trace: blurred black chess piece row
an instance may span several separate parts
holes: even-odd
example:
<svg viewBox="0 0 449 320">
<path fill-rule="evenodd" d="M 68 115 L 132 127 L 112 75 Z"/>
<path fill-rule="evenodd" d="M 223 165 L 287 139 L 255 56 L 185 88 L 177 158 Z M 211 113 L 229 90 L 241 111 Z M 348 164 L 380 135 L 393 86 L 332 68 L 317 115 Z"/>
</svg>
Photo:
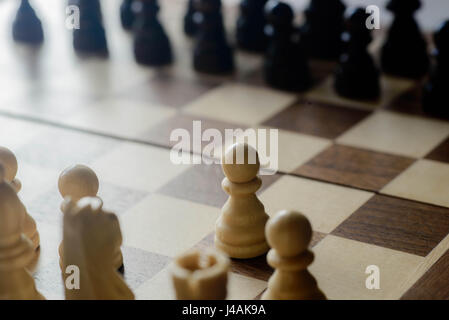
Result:
<svg viewBox="0 0 449 320">
<path fill-rule="evenodd" d="M 424 79 L 430 72 L 430 76 L 423 89 L 423 109 L 429 113 L 449 116 L 449 112 L 443 103 L 443 95 L 449 90 L 448 25 L 446 21 L 434 35 L 435 47 L 434 59 L 430 59 L 427 42 L 420 29 L 414 15 L 421 6 L 421 0 L 389 0 L 386 7 L 395 15 L 380 53 L 380 70 L 367 49 L 372 39 L 371 31 L 365 26 L 368 15 L 364 8 L 346 8 L 342 0 L 311 0 L 304 13 L 305 20 L 302 26 L 294 26 L 294 12 L 288 4 L 277 0 L 240 0 L 240 12 L 236 27 L 236 45 L 241 49 L 255 53 L 265 53 L 264 68 L 265 81 L 271 86 L 280 89 L 294 91 L 304 91 L 312 85 L 309 59 L 337 61 L 333 86 L 338 94 L 350 99 L 376 100 L 381 96 L 380 71 L 390 75 L 414 79 Z M 228 42 L 223 20 L 221 0 L 188 0 L 183 23 L 184 32 L 194 38 L 193 67 L 196 71 L 215 74 L 231 73 L 235 69 L 232 45 Z M 123 0 L 120 9 L 120 17 L 123 28 L 132 31 L 134 39 L 134 50 L 136 62 L 150 66 L 163 66 L 173 62 L 173 54 L 169 38 L 158 17 L 159 7 L 158 0 Z M 107 55 L 108 49 L 99 0 L 69 0 L 69 4 L 76 5 L 80 10 L 80 28 L 73 31 L 73 46 L 76 51 L 83 54 L 96 54 Z M 21 0 L 12 27 L 12 36 L 15 41 L 39 46 L 45 39 L 41 21 L 28 0 Z"/>
</svg>

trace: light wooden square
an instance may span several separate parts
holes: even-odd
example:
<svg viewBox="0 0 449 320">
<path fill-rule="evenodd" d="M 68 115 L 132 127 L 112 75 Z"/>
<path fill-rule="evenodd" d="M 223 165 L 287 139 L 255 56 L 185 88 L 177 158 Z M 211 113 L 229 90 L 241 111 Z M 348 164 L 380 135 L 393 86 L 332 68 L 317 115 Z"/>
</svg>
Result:
<svg viewBox="0 0 449 320">
<path fill-rule="evenodd" d="M 402 286 L 424 261 L 423 257 L 413 255 L 360 242 L 329 235 L 315 246 L 313 250 L 315 254 L 315 260 L 309 269 L 316 278 L 320 287 L 329 299 L 398 299 L 403 293 L 404 288 Z M 374 265 L 379 268 L 380 278 L 380 289 L 367 289 L 366 285 L 366 281 L 370 274 L 366 274 L 366 267 Z"/>
<path fill-rule="evenodd" d="M 261 293 L 267 286 L 267 282 L 253 278 L 247 277 L 239 274 L 233 273 L 229 273 L 228 282 L 228 291 L 227 300 L 252 300 Z"/>
<path fill-rule="evenodd" d="M 383 111 L 375 113 L 345 133 L 337 139 L 337 143 L 383 152 L 418 158 L 424 156 L 433 149 L 449 135 L 449 123 L 437 120 L 426 119 L 414 116 L 391 112 Z"/>
<path fill-rule="evenodd" d="M 137 289 L 135 293 L 138 300 L 172 300 L 176 298 L 176 296 L 169 270 L 166 268 L 144 283 Z M 227 300 L 252 300 L 264 290 L 267 286 L 267 282 L 260 280 L 243 276 L 235 273 L 230 272 L 228 276 L 228 283 L 227 290 L 228 288 Z"/>
<path fill-rule="evenodd" d="M 140 134 L 144 132 L 154 125 L 174 115 L 176 111 L 168 107 L 155 106 L 146 104 L 141 102 L 114 99 L 102 101 L 87 108 L 80 114 L 62 121 L 78 128 L 85 129 L 107 134 L 123 136 L 133 138 L 138 138 Z"/>
<path fill-rule="evenodd" d="M 173 257 L 192 247 L 207 235 L 214 230 L 215 223 L 221 211 L 217 208 L 171 197 L 154 194 L 146 198 L 125 213 L 122 218 L 122 228 L 125 245 L 168 256 Z"/>
<path fill-rule="evenodd" d="M 124 186 L 134 190 L 149 191 L 154 191 L 179 174 L 190 167 L 190 165 L 182 164 L 173 164 L 170 159 L 170 151 L 165 149 L 132 143 L 125 143 L 123 144 L 92 163 L 92 167 L 96 172 L 100 179 L 120 186 Z"/>
<path fill-rule="evenodd" d="M 246 142 L 253 146 L 258 152 L 259 157 L 262 167 L 274 171 L 280 171 L 285 173 L 289 173 L 313 158 L 332 144 L 331 140 L 285 130 L 269 127 L 260 126 L 262 127 L 251 128 L 247 130 L 242 134 L 237 136 L 236 142 Z M 255 136 L 247 134 L 248 130 L 254 130 Z M 275 130 L 278 138 L 274 139 L 273 132 L 269 130 Z M 274 143 L 278 146 L 273 145 L 272 138 Z M 261 138 L 265 140 L 260 140 Z"/>
<path fill-rule="evenodd" d="M 325 233 L 329 233 L 373 196 L 373 193 L 348 188 L 344 187 L 291 176 L 283 176 L 261 194 L 260 198 L 265 207 L 268 214 L 272 216 L 281 210 L 294 210 L 299 211 L 306 215 L 310 220 L 314 231 Z"/>
<path fill-rule="evenodd" d="M 259 124 L 293 103 L 296 99 L 295 95 L 269 89 L 240 84 L 227 84 L 210 91 L 185 107 L 185 112 L 195 115 L 241 125 L 248 126 Z"/>
<path fill-rule="evenodd" d="M 413 81 L 404 79 L 390 77 L 388 76 L 382 76 L 380 84 L 381 86 L 381 96 L 379 101 L 369 102 L 371 101 L 366 102 L 358 100 L 354 100 L 342 97 L 338 95 L 334 88 L 334 76 L 331 76 L 324 81 L 321 85 L 313 89 L 306 94 L 306 98 L 316 101 L 348 107 L 358 108 L 365 110 L 374 110 L 383 106 L 390 102 L 395 98 L 409 89 L 415 84 Z"/>
<path fill-rule="evenodd" d="M 9 148 L 13 152 L 21 146 L 24 145 L 42 132 L 47 131 L 47 127 L 40 125 L 28 122 L 0 116 L 0 146 Z"/>
<path fill-rule="evenodd" d="M 31 203 L 50 190 L 58 195 L 57 183 L 60 172 L 56 170 L 45 168 L 28 163 L 24 161 L 23 162 L 19 156 L 18 161 L 18 171 L 17 178 L 22 182 L 22 188 L 19 193 L 20 197 L 25 204 Z M 59 208 L 55 208 L 56 214 L 60 214 Z M 62 203 L 62 196 L 61 198 L 60 197 Z M 31 216 L 32 212 L 30 212 Z"/>
<path fill-rule="evenodd" d="M 449 164 L 439 162 L 430 160 L 420 160 L 416 162 L 381 190 L 382 193 L 399 197 L 442 206 L 449 207 L 449 199 L 448 195 L 449 185 Z"/>
<path fill-rule="evenodd" d="M 145 282 L 138 287 L 134 292 L 137 300 L 173 300 L 176 298 L 174 289 L 170 273 L 167 267 Z"/>
</svg>

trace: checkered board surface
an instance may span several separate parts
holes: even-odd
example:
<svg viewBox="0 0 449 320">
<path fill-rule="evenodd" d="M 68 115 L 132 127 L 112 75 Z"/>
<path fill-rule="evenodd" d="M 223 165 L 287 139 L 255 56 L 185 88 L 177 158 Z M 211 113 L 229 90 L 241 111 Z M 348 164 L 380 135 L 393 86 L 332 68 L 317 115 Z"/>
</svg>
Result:
<svg viewBox="0 0 449 320">
<path fill-rule="evenodd" d="M 39 290 L 49 299 L 63 299 L 57 249 L 61 236 L 60 196 L 57 190 L 57 179 L 62 169 L 77 163 L 89 165 L 96 171 L 101 181 L 100 194 L 107 208 L 119 216 L 124 239 L 123 250 L 127 282 L 139 299 L 173 299 L 174 295 L 167 267 L 174 256 L 193 247 L 212 247 L 214 224 L 227 197 L 220 186 L 223 175 L 218 165 L 174 165 L 169 161 L 170 132 L 177 127 L 192 130 L 192 120 L 202 120 L 202 128 L 279 128 L 279 174 L 263 177 L 263 186 L 258 195 L 271 216 L 281 209 L 294 209 L 307 214 L 314 228 L 313 248 L 316 258 L 310 269 L 329 299 L 449 298 L 449 122 L 422 116 L 419 106 L 419 83 L 386 77 L 382 77 L 383 97 L 375 104 L 340 99 L 331 90 L 332 63 L 311 62 L 316 85 L 306 93 L 299 95 L 275 91 L 264 86 L 261 75 L 262 58 L 236 51 L 236 73 L 230 77 L 213 77 L 195 74 L 191 68 L 191 41 L 180 32 L 185 1 L 160 1 L 164 6 L 160 15 L 177 54 L 174 66 L 157 70 L 136 65 L 133 58 L 131 36 L 121 29 L 118 18 L 119 0 L 103 1 L 103 11 L 110 52 L 110 59 L 80 59 L 72 52 L 70 31 L 64 29 L 65 7 L 60 0 L 32 1 L 44 24 L 47 42 L 34 53 L 10 41 L 10 24 L 17 6 L 17 0 L 0 1 L 0 144 L 14 150 L 19 162 L 19 177 L 24 185 L 20 195 L 28 210 L 38 223 L 42 249 L 39 267 L 34 276 Z M 272 271 L 261 256 L 252 260 L 233 261 L 229 287 L 229 299 L 252 299 L 260 296 Z M 376 264 L 381 271 L 380 290 L 367 290 L 365 268 Z M 236 11 L 232 5 L 226 8 L 226 21 L 232 33 Z M 382 40 L 378 34 L 371 48 L 375 53 Z"/>
</svg>

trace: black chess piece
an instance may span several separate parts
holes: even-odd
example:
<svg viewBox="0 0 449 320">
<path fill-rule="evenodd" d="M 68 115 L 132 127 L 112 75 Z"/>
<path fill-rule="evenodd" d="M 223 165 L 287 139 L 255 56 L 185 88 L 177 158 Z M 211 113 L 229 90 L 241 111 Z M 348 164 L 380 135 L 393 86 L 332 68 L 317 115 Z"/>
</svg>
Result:
<svg viewBox="0 0 449 320">
<path fill-rule="evenodd" d="M 387 39 L 381 51 L 381 66 L 384 72 L 397 76 L 411 78 L 419 78 L 425 75 L 429 68 L 429 60 L 426 41 L 424 38 L 414 17 L 415 11 L 419 9 L 421 5 L 420 0 L 390 0 L 387 6 L 388 9 L 394 13 L 395 17 L 388 33 Z"/>
<path fill-rule="evenodd" d="M 355 8 L 347 11 L 346 26 L 347 31 L 343 33 L 342 38 L 344 42 L 344 51 L 341 56 L 340 60 L 335 72 L 335 81 L 334 85 L 337 92 L 341 96 L 353 99 L 368 100 L 374 100 L 380 97 L 380 88 L 379 71 L 375 64 L 373 59 L 369 53 L 367 47 L 372 40 L 371 31 L 366 26 L 366 21 L 369 17 L 364 8 Z"/>
<path fill-rule="evenodd" d="M 226 37 L 221 10 L 221 0 L 194 0 L 194 4 L 199 18 L 198 30 L 196 34 L 196 42 L 194 50 L 193 66 L 196 71 L 214 74 L 222 74 L 232 72 L 234 68 L 233 50 L 228 44 Z"/>
<path fill-rule="evenodd" d="M 269 46 L 268 46 L 264 63 L 264 71 L 265 81 L 272 87 L 284 90 L 295 91 L 301 91 L 307 89 L 311 83 L 311 79 L 307 59 L 301 44 L 299 40 L 294 38 L 295 31 L 293 25 L 294 13 L 289 5 L 275 0 L 271 0 L 266 3 L 265 10 L 267 22 L 266 32 L 270 40 Z"/>
<path fill-rule="evenodd" d="M 134 0 L 123 0 L 123 1 L 120 7 L 120 16 L 122 27 L 126 30 L 131 30 L 133 26 L 135 19 L 135 15 L 133 11 L 133 4 Z"/>
<path fill-rule="evenodd" d="M 34 10 L 30 4 L 28 0 L 21 0 L 21 2 L 14 21 L 12 31 L 13 39 L 18 42 L 21 42 L 36 45 L 40 44 L 44 41 L 44 36 L 41 22 L 37 16 Z"/>
<path fill-rule="evenodd" d="M 310 4 L 305 11 L 306 20 L 301 29 L 302 36 L 305 47 L 309 56 L 313 58 L 328 60 L 337 60 L 342 52 L 341 41 L 340 37 L 344 29 L 344 14 L 346 6 L 339 0 L 310 0 Z"/>
<path fill-rule="evenodd" d="M 242 49 L 255 52 L 263 52 L 266 50 L 268 43 L 268 39 L 264 31 L 266 20 L 264 12 L 264 8 L 267 0 L 242 0 L 240 4 L 240 15 L 237 21 L 236 36 L 238 46 Z"/>
<path fill-rule="evenodd" d="M 134 52 L 136 60 L 138 63 L 151 66 L 161 66 L 171 64 L 173 60 L 173 56 L 170 41 L 166 33 L 157 16 L 160 9 L 157 0 L 139 0 L 139 6 L 136 6 L 136 19 L 134 27 L 135 38 L 134 39 Z"/>
<path fill-rule="evenodd" d="M 436 66 L 431 73 L 430 80 L 425 85 L 423 91 L 423 110 L 430 114 L 447 117 L 449 116 L 449 108 L 447 104 L 449 89 L 449 20 L 445 21 L 434 35 L 434 40 L 436 48 L 435 53 Z"/>
<path fill-rule="evenodd" d="M 106 38 L 102 20 L 101 6 L 98 0 L 71 0 L 72 4 L 77 6 L 80 10 L 80 28 L 73 31 L 73 44 L 75 51 L 84 54 L 90 54 L 107 55 L 108 51 Z"/>
<path fill-rule="evenodd" d="M 194 36 L 197 30 L 197 24 L 195 20 L 195 13 L 196 11 L 194 7 L 194 0 L 188 0 L 186 13 L 184 17 L 184 32 L 186 35 L 191 37 Z"/>
</svg>

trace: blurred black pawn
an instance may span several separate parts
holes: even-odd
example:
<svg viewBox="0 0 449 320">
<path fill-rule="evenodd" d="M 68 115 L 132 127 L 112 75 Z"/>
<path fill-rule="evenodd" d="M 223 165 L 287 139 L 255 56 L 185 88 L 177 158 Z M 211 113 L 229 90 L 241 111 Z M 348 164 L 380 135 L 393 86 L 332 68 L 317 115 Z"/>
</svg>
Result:
<svg viewBox="0 0 449 320">
<path fill-rule="evenodd" d="M 340 58 L 335 75 L 335 88 L 338 94 L 344 97 L 353 99 L 372 100 L 379 98 L 380 90 L 379 72 L 374 62 L 367 49 L 368 45 L 372 40 L 371 32 L 366 26 L 366 21 L 369 17 L 364 8 L 356 8 L 348 11 L 347 15 L 346 24 L 347 31 L 343 33 L 342 37 L 344 42 L 344 51 Z"/>
<path fill-rule="evenodd" d="M 329 60 L 337 60 L 340 55 L 342 50 L 341 45 L 341 35 L 344 30 L 344 17 L 345 5 L 339 0 L 311 0 L 309 6 L 305 11 L 306 23 L 301 27 L 301 31 L 304 44 L 309 56 L 313 58 Z"/>
<path fill-rule="evenodd" d="M 157 0 L 138 0 L 135 7 L 136 19 L 134 26 L 134 32 L 135 36 L 134 41 L 134 53 L 136 60 L 138 63 L 150 66 L 162 66 L 172 63 L 173 59 L 171 45 L 168 37 L 163 27 L 159 21 L 157 16 L 160 8 Z"/>
<path fill-rule="evenodd" d="M 14 21 L 13 24 L 12 34 L 15 41 L 20 42 L 36 45 L 40 44 L 44 41 L 44 36 L 41 22 L 37 16 L 34 10 L 31 6 L 28 0 L 21 0 L 21 2 Z"/>
<path fill-rule="evenodd" d="M 436 115 L 448 117 L 449 115 L 449 107 L 447 106 L 447 102 L 449 90 L 449 19 L 443 23 L 439 29 L 434 35 L 434 40 L 436 47 L 435 53 L 436 65 L 431 74 L 429 82 L 424 86 L 423 95 L 423 108 L 425 112 Z"/>
<path fill-rule="evenodd" d="M 295 32 L 293 25 L 294 13 L 289 5 L 275 0 L 271 0 L 266 3 L 265 9 L 267 21 L 266 32 L 270 40 L 265 59 L 264 66 L 264 71 L 265 81 L 271 86 L 279 89 L 293 91 L 302 91 L 310 86 L 311 80 L 307 60 L 302 47 L 298 39 L 294 39 Z"/>
<path fill-rule="evenodd" d="M 134 1 L 135 0 L 123 0 L 123 1 L 120 7 L 120 16 L 122 27 L 126 30 L 131 30 L 133 26 L 133 24 L 135 20 L 135 15 L 133 11 L 133 7 L 132 5 Z"/>
<path fill-rule="evenodd" d="M 237 21 L 236 37 L 238 46 L 245 50 L 256 52 L 264 52 L 268 44 L 268 39 L 264 31 L 266 20 L 264 12 L 264 8 L 267 0 L 242 0 L 240 4 L 240 15 Z"/>
<path fill-rule="evenodd" d="M 410 78 L 419 78 L 423 76 L 427 73 L 429 66 L 429 60 L 427 48 L 427 44 L 414 17 L 415 11 L 419 9 L 421 5 L 420 0 L 390 0 L 387 6 L 388 9 L 394 13 L 395 17 L 388 33 L 387 39 L 382 49 L 381 56 L 381 65 L 384 72 L 398 76 Z"/>
<path fill-rule="evenodd" d="M 77 5 L 80 11 L 80 28 L 73 31 L 73 44 L 75 51 L 84 54 L 90 54 L 107 55 L 108 53 L 107 43 L 102 21 L 101 7 L 98 0 L 71 0 L 72 5 Z"/>
<path fill-rule="evenodd" d="M 194 0 L 194 4 L 199 18 L 198 30 L 196 34 L 196 44 L 194 50 L 193 66 L 196 71 L 214 74 L 220 74 L 232 72 L 234 68 L 233 52 L 227 41 L 223 23 L 223 19 L 221 11 L 221 0 Z"/>
<path fill-rule="evenodd" d="M 194 0 L 188 0 L 186 13 L 184 17 L 184 33 L 189 36 L 194 36 L 197 30 L 197 25 L 195 19 L 195 15 Z"/>
</svg>

